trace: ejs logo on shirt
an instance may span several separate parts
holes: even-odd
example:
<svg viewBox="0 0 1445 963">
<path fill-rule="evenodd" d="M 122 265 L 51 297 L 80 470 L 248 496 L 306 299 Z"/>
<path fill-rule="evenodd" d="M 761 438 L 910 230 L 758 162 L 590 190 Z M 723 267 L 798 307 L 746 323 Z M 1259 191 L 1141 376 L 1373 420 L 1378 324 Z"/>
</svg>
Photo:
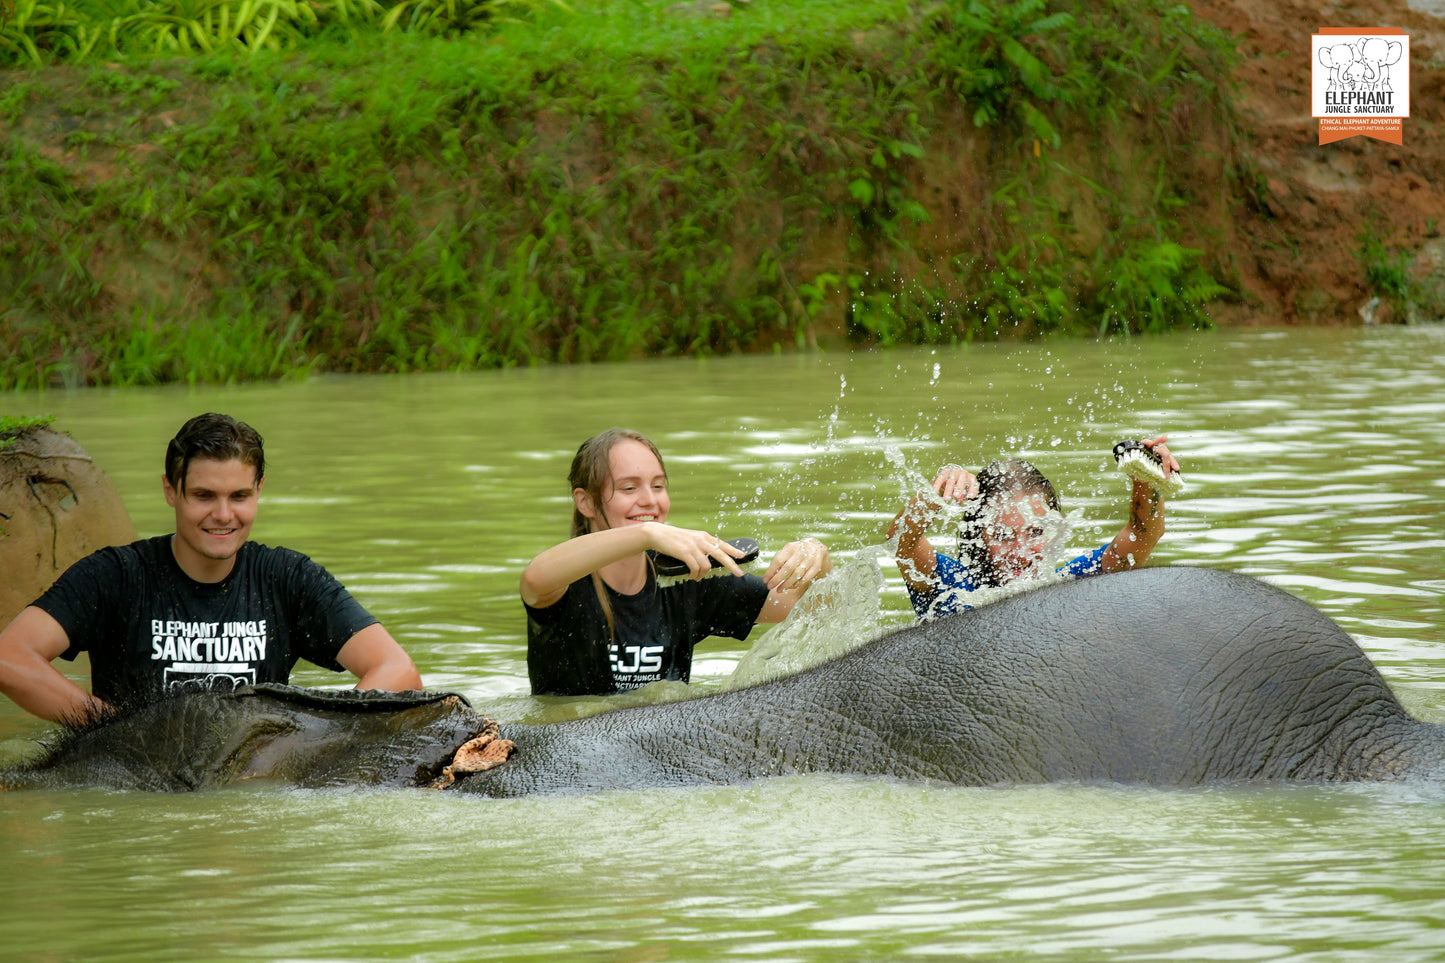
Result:
<svg viewBox="0 0 1445 963">
<path fill-rule="evenodd" d="M 633 645 L 612 646 L 611 660 L 613 672 L 619 674 L 659 674 L 662 669 L 662 654 L 664 649 L 662 645 L 637 646 Z"/>
<path fill-rule="evenodd" d="M 1319 119 L 1319 141 L 1321 145 L 1360 134 L 1398 144 L 1403 144 L 1403 118 L 1409 117 L 1409 37 L 1400 28 L 1324 28 L 1312 37 L 1312 115 Z"/>
</svg>

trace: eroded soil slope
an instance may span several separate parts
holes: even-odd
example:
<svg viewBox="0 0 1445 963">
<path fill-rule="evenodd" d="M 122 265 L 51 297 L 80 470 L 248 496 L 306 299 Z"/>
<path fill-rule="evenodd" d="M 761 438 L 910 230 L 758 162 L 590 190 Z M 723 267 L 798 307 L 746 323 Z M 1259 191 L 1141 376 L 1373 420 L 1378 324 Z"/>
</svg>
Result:
<svg viewBox="0 0 1445 963">
<path fill-rule="evenodd" d="M 1385 250 L 1403 257 L 1419 285 L 1445 285 L 1445 75 L 1445 19 L 1408 8 L 1402 0 L 1307 3 L 1296 0 L 1190 0 L 1194 12 L 1240 37 L 1240 113 L 1259 180 L 1254 201 L 1238 206 L 1235 250 L 1240 276 L 1251 303 L 1217 306 L 1214 313 L 1220 323 L 1262 322 L 1361 323 L 1360 311 L 1372 298 L 1360 256 L 1363 235 L 1371 231 Z M 1380 26 L 1402 28 L 1410 35 L 1411 115 L 1404 123 L 1403 146 L 1359 136 L 1321 146 L 1310 104 L 1310 35 L 1325 27 L 1367 29 Z M 1386 303 L 1376 306 L 1374 321 L 1401 321 Z M 1416 318 L 1424 321 L 1432 313 L 1428 308 Z"/>
</svg>

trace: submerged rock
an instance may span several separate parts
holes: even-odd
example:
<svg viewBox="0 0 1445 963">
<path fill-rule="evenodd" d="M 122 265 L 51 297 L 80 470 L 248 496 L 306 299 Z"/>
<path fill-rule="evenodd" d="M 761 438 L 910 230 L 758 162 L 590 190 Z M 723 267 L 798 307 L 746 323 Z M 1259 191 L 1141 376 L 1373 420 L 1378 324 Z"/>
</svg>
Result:
<svg viewBox="0 0 1445 963">
<path fill-rule="evenodd" d="M 76 440 L 43 426 L 30 426 L 0 435 L 0 574 L 0 628 L 35 599 L 72 563 L 96 550 L 136 540 L 137 533 L 113 484 Z"/>
</svg>

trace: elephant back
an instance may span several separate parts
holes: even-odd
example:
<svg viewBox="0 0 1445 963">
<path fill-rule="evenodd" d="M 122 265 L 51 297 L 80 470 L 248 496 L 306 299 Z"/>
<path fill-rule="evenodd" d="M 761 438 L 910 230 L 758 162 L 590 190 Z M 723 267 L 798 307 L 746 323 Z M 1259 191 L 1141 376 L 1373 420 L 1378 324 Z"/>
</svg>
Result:
<svg viewBox="0 0 1445 963">
<path fill-rule="evenodd" d="M 1359 647 L 1332 620 L 1303 602 L 1258 580 L 1211 569 L 1153 568 L 1059 584 L 894 633 L 799 674 L 747 688 L 680 702 L 623 709 L 562 724 L 502 728 L 519 750 L 509 763 L 470 782 L 467 790 L 502 795 L 718 783 L 807 772 L 831 772 L 980 785 L 1072 781 L 1186 785 L 1235 780 L 1388 778 L 1409 772 L 1421 723 L 1410 718 Z"/>
<path fill-rule="evenodd" d="M 1099 780 L 1179 785 L 1238 779 L 1335 779 L 1380 776 L 1379 743 L 1413 722 L 1356 642 L 1323 613 L 1261 580 L 1211 569 L 1161 567 L 1107 575 L 1051 586 L 898 633 L 819 670 L 838 677 L 831 684 L 854 691 L 868 668 L 895 680 L 911 680 L 904 696 L 896 683 L 855 707 L 880 728 L 893 751 L 913 758 L 914 768 L 953 782 L 974 783 Z"/>
</svg>

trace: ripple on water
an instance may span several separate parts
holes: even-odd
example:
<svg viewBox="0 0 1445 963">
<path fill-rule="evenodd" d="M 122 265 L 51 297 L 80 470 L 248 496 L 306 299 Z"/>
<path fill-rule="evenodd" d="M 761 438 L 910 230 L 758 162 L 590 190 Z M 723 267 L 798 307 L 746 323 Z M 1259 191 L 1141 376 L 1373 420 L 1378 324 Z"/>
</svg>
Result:
<svg viewBox="0 0 1445 963">
<path fill-rule="evenodd" d="M 580 799 L 488 801 L 423 793 L 282 793 L 262 787 L 162 800 L 141 794 L 16 794 L 0 812 L 7 873 L 0 875 L 0 927 L 15 958 L 554 960 L 558 959 L 839 960 L 912 958 L 1259 959 L 1331 963 L 1439 960 L 1445 808 L 1416 786 L 1237 788 L 1179 792 L 1060 786 L 991 790 L 801 777 L 717 790 L 608 794 Z M 1169 339 L 1007 346 L 648 364 L 648 392 L 637 391 L 638 366 L 617 365 L 429 379 L 327 379 L 246 389 L 187 389 L 185 403 L 222 409 L 242 401 L 277 453 L 256 537 L 308 551 L 344 579 L 410 649 L 430 686 L 461 692 L 503 721 L 538 721 L 665 697 L 546 703 L 529 696 L 518 579 L 527 559 L 565 534 L 570 508 L 565 469 L 582 436 L 613 423 L 631 423 L 662 441 L 673 475 L 674 522 L 742 530 L 774 548 L 801 534 L 825 534 L 841 560 L 878 543 L 903 494 L 947 459 L 971 465 L 1026 447 L 1087 517 L 1077 539 L 1110 538 L 1128 512 L 1108 446 L 1128 434 L 1167 429 L 1191 489 L 1169 505 L 1169 528 L 1152 563 L 1214 565 L 1258 573 L 1330 612 L 1373 658 L 1412 712 L 1445 721 L 1441 492 L 1445 490 L 1444 327 L 1382 330 L 1215 332 Z M 12 408 L 56 413 L 109 471 L 142 531 L 159 534 L 171 521 L 154 488 L 154 440 L 175 432 L 175 392 L 20 396 Z M 724 639 L 701 646 L 691 693 L 719 688 L 747 645 Z M 880 621 L 910 620 L 900 575 L 886 564 Z M 41 730 L 16 710 L 3 710 L 0 752 Z M 426 471 L 416 470 L 417 419 L 431 426 Z M 343 684 L 334 673 L 302 668 L 307 684 Z"/>
</svg>

